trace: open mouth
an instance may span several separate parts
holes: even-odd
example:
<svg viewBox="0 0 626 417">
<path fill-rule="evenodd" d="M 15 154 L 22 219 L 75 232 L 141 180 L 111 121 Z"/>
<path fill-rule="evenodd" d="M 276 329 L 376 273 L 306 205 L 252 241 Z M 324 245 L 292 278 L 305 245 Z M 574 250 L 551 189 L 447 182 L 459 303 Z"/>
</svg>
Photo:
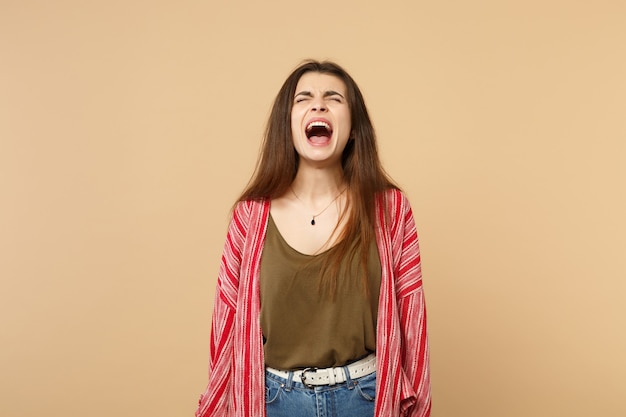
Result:
<svg viewBox="0 0 626 417">
<path fill-rule="evenodd" d="M 328 122 L 321 120 L 312 120 L 306 127 L 305 132 L 308 140 L 315 144 L 322 144 L 330 141 L 333 132 L 332 128 Z"/>
</svg>

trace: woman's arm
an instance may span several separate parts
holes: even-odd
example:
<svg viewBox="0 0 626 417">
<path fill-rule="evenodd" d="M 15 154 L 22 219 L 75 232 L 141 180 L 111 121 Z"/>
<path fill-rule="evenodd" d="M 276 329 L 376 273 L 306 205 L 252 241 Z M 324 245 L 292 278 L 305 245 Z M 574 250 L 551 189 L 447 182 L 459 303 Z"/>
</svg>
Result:
<svg viewBox="0 0 626 417">
<path fill-rule="evenodd" d="M 229 226 L 220 264 L 212 320 L 209 366 L 209 382 L 205 392 L 201 395 L 198 408 L 195 415 L 199 417 L 227 416 L 232 402 L 232 371 L 231 367 L 233 356 L 233 334 L 240 269 L 247 225 L 247 219 L 248 213 L 245 208 L 245 203 L 240 203 L 235 209 Z"/>
<path fill-rule="evenodd" d="M 422 282 L 421 261 L 418 237 L 411 207 L 403 195 L 402 207 L 403 217 L 399 261 L 396 265 L 396 286 L 402 338 L 402 345 L 401 355 L 405 373 L 416 395 L 416 402 L 406 410 L 408 417 L 430 417 L 431 400 L 429 356 L 425 302 Z"/>
</svg>

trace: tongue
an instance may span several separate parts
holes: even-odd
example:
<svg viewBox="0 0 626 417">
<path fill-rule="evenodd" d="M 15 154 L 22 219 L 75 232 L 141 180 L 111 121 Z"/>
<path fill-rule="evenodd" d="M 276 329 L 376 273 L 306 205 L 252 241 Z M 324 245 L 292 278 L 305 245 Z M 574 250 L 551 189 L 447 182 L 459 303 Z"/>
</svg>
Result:
<svg viewBox="0 0 626 417">
<path fill-rule="evenodd" d="M 330 137 L 328 136 L 311 136 L 310 138 L 309 136 L 309 141 L 314 144 L 324 144 L 329 142 L 330 141 Z"/>
</svg>

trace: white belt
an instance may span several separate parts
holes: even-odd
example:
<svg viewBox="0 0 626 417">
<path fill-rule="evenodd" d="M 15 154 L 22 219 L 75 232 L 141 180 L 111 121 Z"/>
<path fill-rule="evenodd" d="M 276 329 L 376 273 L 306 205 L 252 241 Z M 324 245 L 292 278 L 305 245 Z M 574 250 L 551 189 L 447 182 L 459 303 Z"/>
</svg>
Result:
<svg viewBox="0 0 626 417">
<path fill-rule="evenodd" d="M 345 382 L 347 379 L 344 371 L 344 367 L 336 367 L 323 369 L 313 368 L 307 368 L 303 370 L 293 371 L 293 377 L 301 380 L 304 385 L 308 386 L 333 385 Z M 347 365 L 348 372 L 351 379 L 360 378 L 364 376 L 369 375 L 376 371 L 376 354 L 372 354 L 360 360 Z M 268 367 L 265 369 L 272 374 L 280 377 L 284 379 L 289 379 L 290 371 L 283 371 Z"/>
</svg>

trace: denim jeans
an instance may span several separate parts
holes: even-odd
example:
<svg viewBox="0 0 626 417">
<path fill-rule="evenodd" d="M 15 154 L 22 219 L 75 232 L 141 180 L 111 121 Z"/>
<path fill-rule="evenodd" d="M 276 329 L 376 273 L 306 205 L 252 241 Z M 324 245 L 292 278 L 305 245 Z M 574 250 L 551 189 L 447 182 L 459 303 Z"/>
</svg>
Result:
<svg viewBox="0 0 626 417">
<path fill-rule="evenodd" d="M 270 373 L 266 372 L 265 382 L 266 386 L 266 417 L 374 417 L 374 409 L 376 382 L 376 372 L 357 379 L 349 379 L 344 382 L 331 386 L 327 385 L 317 386 L 310 388 L 299 382 L 293 380 L 292 372 L 287 380 Z"/>
</svg>

